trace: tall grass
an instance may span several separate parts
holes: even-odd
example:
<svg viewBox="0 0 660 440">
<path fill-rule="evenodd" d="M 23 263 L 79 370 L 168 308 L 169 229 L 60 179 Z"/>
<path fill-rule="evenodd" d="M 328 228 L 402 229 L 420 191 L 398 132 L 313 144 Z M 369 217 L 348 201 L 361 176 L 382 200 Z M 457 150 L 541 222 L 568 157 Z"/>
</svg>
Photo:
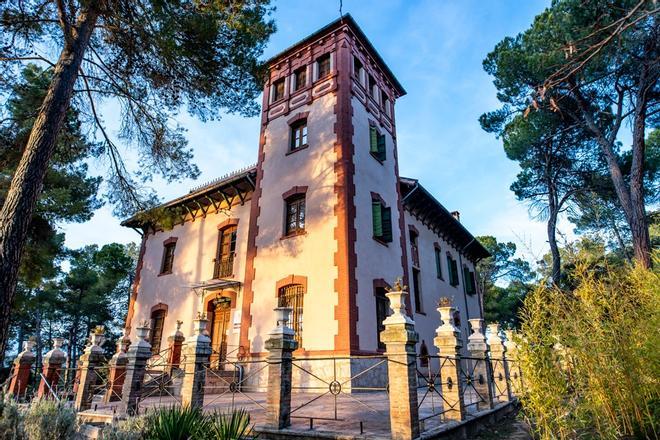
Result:
<svg viewBox="0 0 660 440">
<path fill-rule="evenodd" d="M 639 268 L 605 266 L 603 270 L 594 270 L 587 264 L 578 261 L 573 272 L 572 292 L 545 286 L 539 287 L 526 298 L 521 313 L 522 324 L 518 355 L 523 373 L 525 391 L 521 397 L 524 410 L 538 434 L 542 439 L 605 438 L 637 437 L 642 438 L 658 438 L 660 410 L 660 277 L 658 271 Z"/>
</svg>

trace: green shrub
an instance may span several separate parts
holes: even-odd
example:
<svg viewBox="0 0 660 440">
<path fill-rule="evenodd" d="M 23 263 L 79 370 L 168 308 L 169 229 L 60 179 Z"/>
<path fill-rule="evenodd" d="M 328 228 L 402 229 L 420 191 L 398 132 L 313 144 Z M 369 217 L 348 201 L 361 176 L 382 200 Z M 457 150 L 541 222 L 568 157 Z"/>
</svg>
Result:
<svg viewBox="0 0 660 440">
<path fill-rule="evenodd" d="M 8 398 L 0 398 L 0 440 L 20 440 L 25 439 L 23 427 L 23 417 L 17 404 L 12 400 Z"/>
<path fill-rule="evenodd" d="M 121 420 L 105 427 L 100 433 L 99 440 L 139 440 L 145 437 L 145 417 L 130 417 L 125 420 Z"/>
<path fill-rule="evenodd" d="M 24 422 L 25 432 L 29 440 L 57 440 L 70 439 L 74 437 L 76 429 L 76 414 L 74 410 L 63 403 L 45 399 L 43 400 L 34 400 L 26 412 Z"/>
<path fill-rule="evenodd" d="M 527 296 L 521 314 L 522 324 L 519 342 L 519 356 L 524 379 L 524 390 L 521 399 L 525 413 L 541 438 L 546 439 L 646 437 L 656 439 L 659 433 L 658 416 L 660 365 L 660 278 L 658 271 L 639 268 L 605 266 L 604 270 L 595 271 L 590 269 L 588 264 L 578 262 L 572 277 L 574 290 L 568 291 L 542 286 Z"/>
<path fill-rule="evenodd" d="M 219 440 L 232 440 L 236 439 L 240 440 L 254 437 L 253 436 L 252 426 L 250 424 L 250 415 L 245 409 L 239 409 L 232 412 L 223 413 L 218 412 L 211 416 L 212 438 Z"/>
</svg>

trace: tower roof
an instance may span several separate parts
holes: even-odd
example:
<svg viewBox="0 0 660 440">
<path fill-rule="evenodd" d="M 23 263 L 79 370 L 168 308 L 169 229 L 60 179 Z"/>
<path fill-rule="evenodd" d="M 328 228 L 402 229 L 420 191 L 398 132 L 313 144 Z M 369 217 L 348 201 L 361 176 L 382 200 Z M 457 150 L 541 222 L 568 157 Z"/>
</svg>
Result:
<svg viewBox="0 0 660 440">
<path fill-rule="evenodd" d="M 377 63 L 387 77 L 391 82 L 399 97 L 407 94 L 404 89 L 373 45 L 351 15 L 347 13 L 311 34 L 267 60 L 266 65 L 272 65 L 287 55 L 307 45 L 320 38 L 324 35 L 332 32 L 340 28 L 344 25 L 348 26 L 369 53 Z"/>
</svg>

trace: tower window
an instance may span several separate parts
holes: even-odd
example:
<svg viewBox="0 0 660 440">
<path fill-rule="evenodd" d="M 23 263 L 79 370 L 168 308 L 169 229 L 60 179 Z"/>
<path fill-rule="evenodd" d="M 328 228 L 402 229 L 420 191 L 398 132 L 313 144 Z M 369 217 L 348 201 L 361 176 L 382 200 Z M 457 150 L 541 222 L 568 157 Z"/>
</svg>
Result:
<svg viewBox="0 0 660 440">
<path fill-rule="evenodd" d="M 447 253 L 447 266 L 450 285 L 455 286 L 459 285 L 459 279 L 456 260 L 453 259 L 449 253 Z"/>
<path fill-rule="evenodd" d="M 422 301 L 421 294 L 421 288 L 420 271 L 414 267 L 412 271 L 413 285 L 413 293 L 416 313 L 423 313 Z"/>
<path fill-rule="evenodd" d="M 364 69 L 363 65 L 360 60 L 356 57 L 354 55 L 353 60 L 353 71 L 354 75 L 357 79 L 360 84 L 364 85 L 363 82 L 363 75 Z"/>
<path fill-rule="evenodd" d="M 294 331 L 294 338 L 298 343 L 298 348 L 302 348 L 303 315 L 303 301 L 305 290 L 304 286 L 300 284 L 290 284 L 279 289 L 278 294 L 278 307 L 288 307 L 292 309 L 291 321 L 289 325 Z"/>
<path fill-rule="evenodd" d="M 288 198 L 285 202 L 286 217 L 285 222 L 285 235 L 288 236 L 303 233 L 305 228 L 305 194 L 298 194 Z"/>
<path fill-rule="evenodd" d="M 294 78 L 293 91 L 297 91 L 306 86 L 307 82 L 307 70 L 306 66 L 303 66 L 295 71 L 294 74 Z"/>
<path fill-rule="evenodd" d="M 317 59 L 316 64 L 317 62 L 317 69 L 318 75 L 317 80 L 325 77 L 331 73 L 331 66 L 330 53 L 323 55 Z"/>
<path fill-rule="evenodd" d="M 388 96 L 385 91 L 381 91 L 381 105 L 386 115 L 390 116 L 390 101 Z"/>
<path fill-rule="evenodd" d="M 376 287 L 375 293 L 376 307 L 377 334 L 378 348 L 383 350 L 386 348 L 384 343 L 381 340 L 381 333 L 385 328 L 383 322 L 389 314 L 389 300 L 385 294 L 385 288 L 381 287 Z"/>
<path fill-rule="evenodd" d="M 273 83 L 273 87 L 272 92 L 273 93 L 272 100 L 271 102 L 275 102 L 283 98 L 284 96 L 285 84 L 285 80 L 286 79 L 282 78 Z"/>
<path fill-rule="evenodd" d="M 419 268 L 420 266 L 419 258 L 418 237 L 418 233 L 414 230 L 411 229 L 409 232 L 411 251 L 413 266 Z"/>
<path fill-rule="evenodd" d="M 373 231 L 373 238 L 379 241 L 387 243 L 392 241 L 391 208 L 385 206 L 382 200 L 372 198 Z"/>
<path fill-rule="evenodd" d="M 434 248 L 435 256 L 435 260 L 436 268 L 437 278 L 442 279 L 443 279 L 441 263 L 442 258 L 441 253 L 441 251 L 440 247 L 436 245 L 435 250 Z"/>
<path fill-rule="evenodd" d="M 386 148 L 385 135 L 378 132 L 375 126 L 371 125 L 370 128 L 370 152 L 372 156 L 381 162 L 386 161 Z"/>
<path fill-rule="evenodd" d="M 307 120 L 303 119 L 298 121 L 291 125 L 291 136 L 290 151 L 294 151 L 303 147 L 307 146 Z"/>
<path fill-rule="evenodd" d="M 172 273 L 173 265 L 174 254 L 175 250 L 176 242 L 169 242 L 164 245 L 163 257 L 162 258 L 160 274 L 168 274 Z"/>
<path fill-rule="evenodd" d="M 369 93 L 372 98 L 377 101 L 378 101 L 379 98 L 378 93 L 378 88 L 376 84 L 376 82 L 373 76 L 369 74 L 368 81 Z"/>
</svg>

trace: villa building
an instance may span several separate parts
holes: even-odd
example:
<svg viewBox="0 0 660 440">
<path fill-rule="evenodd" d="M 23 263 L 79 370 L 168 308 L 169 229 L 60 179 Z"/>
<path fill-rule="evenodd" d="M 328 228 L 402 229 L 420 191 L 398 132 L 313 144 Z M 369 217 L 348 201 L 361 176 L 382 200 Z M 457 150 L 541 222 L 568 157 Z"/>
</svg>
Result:
<svg viewBox="0 0 660 440">
<path fill-rule="evenodd" d="M 273 308 L 281 305 L 293 307 L 292 326 L 299 344 L 296 356 L 323 357 L 377 354 L 385 349 L 378 337 L 389 308 L 385 290 L 399 276 L 410 289 L 408 311 L 419 334 L 418 353 L 435 353 L 433 338 L 440 319 L 436 307 L 440 297 L 451 297 L 459 312 L 456 320 L 466 345 L 469 318 L 483 317 L 481 296 L 475 274 L 475 264 L 489 254 L 460 222 L 458 212 L 449 212 L 416 180 L 398 175 L 395 103 L 406 92 L 353 19 L 347 15 L 326 26 L 267 61 L 270 73 L 264 88 L 257 164 L 209 183 L 161 206 L 162 220 L 154 221 L 141 214 L 121 223 L 142 233 L 141 250 L 126 325 L 131 330 L 139 323 L 150 319 L 152 353 L 165 349 L 167 337 L 173 334 L 181 320 L 183 334 L 192 334 L 193 319 L 200 313 L 207 313 L 215 358 L 221 358 L 240 348 L 253 359 L 267 355 L 264 343 L 275 324 Z"/>
</svg>

